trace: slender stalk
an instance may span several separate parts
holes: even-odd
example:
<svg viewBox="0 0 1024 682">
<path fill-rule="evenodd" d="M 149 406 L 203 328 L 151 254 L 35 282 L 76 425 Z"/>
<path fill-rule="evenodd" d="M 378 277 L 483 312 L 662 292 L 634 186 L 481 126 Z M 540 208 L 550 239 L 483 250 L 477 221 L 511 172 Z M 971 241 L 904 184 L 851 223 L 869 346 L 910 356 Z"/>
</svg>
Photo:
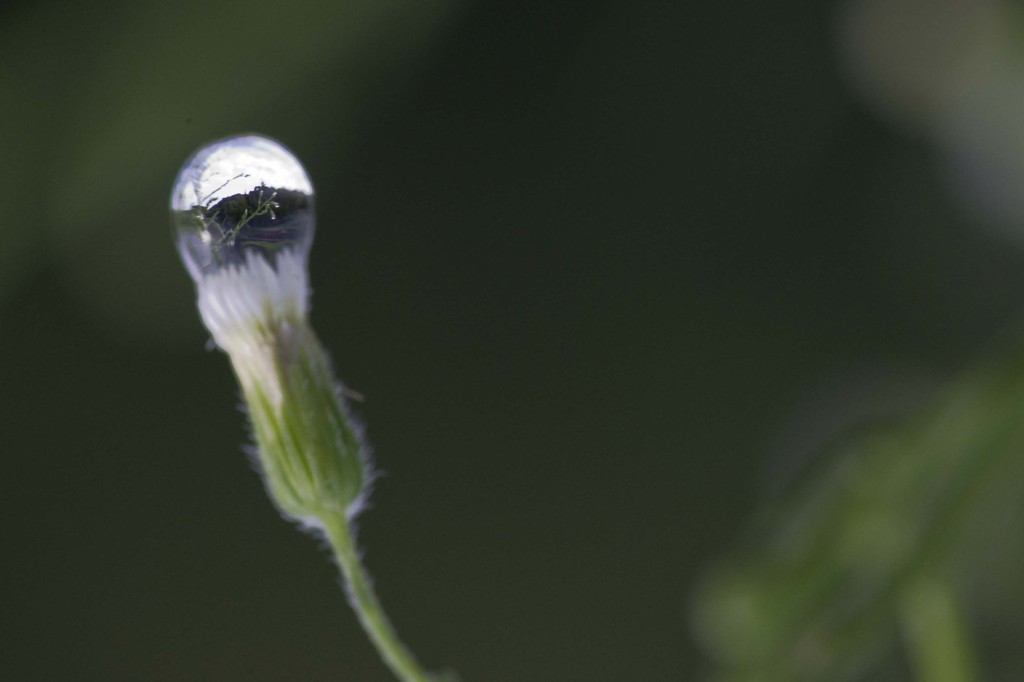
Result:
<svg viewBox="0 0 1024 682">
<path fill-rule="evenodd" d="M 409 649 L 402 643 L 387 616 L 373 588 L 372 580 L 361 560 L 347 519 L 340 513 L 326 512 L 321 518 L 325 526 L 326 533 L 342 573 L 351 604 L 367 634 L 385 663 L 402 682 L 434 682 L 434 678 L 423 669 Z"/>
</svg>

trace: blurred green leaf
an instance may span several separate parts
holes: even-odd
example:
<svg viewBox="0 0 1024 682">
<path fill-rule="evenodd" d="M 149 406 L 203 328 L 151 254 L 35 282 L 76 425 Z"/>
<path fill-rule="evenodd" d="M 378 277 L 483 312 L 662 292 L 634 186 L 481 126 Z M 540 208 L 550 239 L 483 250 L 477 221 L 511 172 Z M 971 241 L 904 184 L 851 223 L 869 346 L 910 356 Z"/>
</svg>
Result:
<svg viewBox="0 0 1024 682">
<path fill-rule="evenodd" d="M 904 424 L 873 428 L 840 444 L 762 515 L 746 547 L 711 570 L 698 595 L 695 615 L 699 635 L 720 666 L 722 680 L 845 680 L 865 670 L 892 643 L 903 604 L 922 602 L 906 598 L 925 574 L 949 577 L 944 570 L 966 528 L 983 512 L 1000 481 L 1021 475 L 1024 446 L 1024 351 L 1019 350 L 1000 361 L 964 375 L 930 408 Z"/>
</svg>

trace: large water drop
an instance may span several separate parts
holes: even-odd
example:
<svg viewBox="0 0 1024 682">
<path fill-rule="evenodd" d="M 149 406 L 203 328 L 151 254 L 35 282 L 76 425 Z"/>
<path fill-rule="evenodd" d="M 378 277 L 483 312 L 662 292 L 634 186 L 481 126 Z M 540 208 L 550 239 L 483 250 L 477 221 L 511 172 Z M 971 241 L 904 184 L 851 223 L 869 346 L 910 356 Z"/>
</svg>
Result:
<svg viewBox="0 0 1024 682">
<path fill-rule="evenodd" d="M 172 221 L 177 248 L 190 273 L 196 280 L 230 265 L 243 263 L 247 254 L 258 252 L 274 265 L 278 253 L 291 248 L 306 256 L 312 241 L 315 222 L 313 187 L 298 159 L 278 142 L 262 136 L 249 135 L 223 139 L 201 148 L 188 159 L 177 176 L 171 196 Z"/>
</svg>

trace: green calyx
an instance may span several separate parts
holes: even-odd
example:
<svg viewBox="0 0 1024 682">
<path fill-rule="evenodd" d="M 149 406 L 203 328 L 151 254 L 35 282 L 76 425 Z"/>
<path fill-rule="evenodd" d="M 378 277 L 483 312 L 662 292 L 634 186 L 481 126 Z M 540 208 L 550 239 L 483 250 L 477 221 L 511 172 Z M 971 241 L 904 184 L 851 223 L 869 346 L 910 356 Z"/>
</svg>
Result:
<svg viewBox="0 0 1024 682">
<path fill-rule="evenodd" d="M 247 358 L 232 358 L 247 404 L 261 464 L 269 491 L 283 513 L 308 525 L 319 525 L 324 516 L 350 515 L 358 509 L 368 478 L 368 467 L 360 434 L 333 380 L 328 359 L 313 331 L 304 322 L 264 330 L 262 351 L 270 355 L 264 367 L 271 371 L 251 371 L 250 367 L 240 366 Z"/>
</svg>

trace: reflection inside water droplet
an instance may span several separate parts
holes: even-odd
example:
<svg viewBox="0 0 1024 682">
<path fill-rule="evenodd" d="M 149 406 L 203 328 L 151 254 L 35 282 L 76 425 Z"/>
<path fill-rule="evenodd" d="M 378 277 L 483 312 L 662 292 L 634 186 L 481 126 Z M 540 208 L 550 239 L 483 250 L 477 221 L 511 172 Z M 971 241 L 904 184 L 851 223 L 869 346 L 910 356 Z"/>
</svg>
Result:
<svg viewBox="0 0 1024 682">
<path fill-rule="evenodd" d="M 177 177 L 171 197 L 172 224 L 179 253 L 193 277 L 197 280 L 226 266 L 243 263 L 247 253 L 261 253 L 273 264 L 278 253 L 291 247 L 306 256 L 312 241 L 315 221 L 312 184 L 297 158 L 279 143 L 261 136 L 240 136 L 217 141 L 198 150 L 183 166 Z"/>
</svg>

